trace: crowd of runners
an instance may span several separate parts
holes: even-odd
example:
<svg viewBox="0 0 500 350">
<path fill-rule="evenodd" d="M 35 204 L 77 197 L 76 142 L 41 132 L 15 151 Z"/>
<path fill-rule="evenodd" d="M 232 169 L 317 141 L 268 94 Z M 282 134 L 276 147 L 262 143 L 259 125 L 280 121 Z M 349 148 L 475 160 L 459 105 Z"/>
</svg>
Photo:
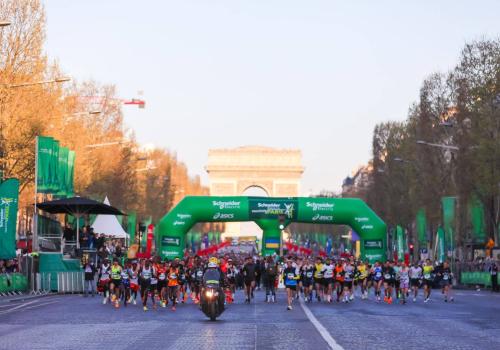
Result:
<svg viewBox="0 0 500 350">
<path fill-rule="evenodd" d="M 400 262 L 377 262 L 373 264 L 351 258 L 327 259 L 295 256 L 283 258 L 272 256 L 265 258 L 250 256 L 225 255 L 219 258 L 193 256 L 164 262 L 158 257 L 152 259 L 126 260 L 122 265 L 119 259 L 103 260 L 98 269 L 97 290 L 103 296 L 102 303 L 116 307 L 140 304 L 146 312 L 150 304 L 154 309 L 168 306 L 175 312 L 177 305 L 189 302 L 199 303 L 204 272 L 209 264 L 216 264 L 224 276 L 223 285 L 226 296 L 226 303 L 233 303 L 236 291 L 242 290 L 245 297 L 245 303 L 251 303 L 254 298 L 254 290 L 265 290 L 265 302 L 271 303 L 277 301 L 276 290 L 281 287 L 286 289 L 287 309 L 291 311 L 293 301 L 302 298 L 305 302 L 346 303 L 354 301 L 355 297 L 365 300 L 371 299 L 378 302 L 406 304 L 410 300 L 416 302 L 422 288 L 423 303 L 429 302 L 432 288 L 440 288 L 445 302 L 453 302 L 453 297 L 451 293 L 453 275 L 448 263 L 434 264 L 428 259 L 423 262 L 410 265 Z"/>
</svg>

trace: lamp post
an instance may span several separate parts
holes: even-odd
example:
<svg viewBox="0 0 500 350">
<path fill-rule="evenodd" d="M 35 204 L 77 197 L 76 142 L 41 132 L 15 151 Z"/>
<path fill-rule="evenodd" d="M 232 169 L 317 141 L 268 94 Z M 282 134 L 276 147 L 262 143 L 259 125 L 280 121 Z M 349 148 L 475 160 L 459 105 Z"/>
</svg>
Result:
<svg viewBox="0 0 500 350">
<path fill-rule="evenodd" d="M 71 77 L 56 77 L 56 78 L 48 80 L 44 80 L 35 82 L 28 82 L 12 84 L 3 84 L 5 85 L 9 88 L 18 88 L 30 86 L 41 85 L 55 83 L 61 83 L 71 81 Z"/>
<path fill-rule="evenodd" d="M 1 21 L 0 22 L 0 27 L 6 27 L 11 25 L 11 22 L 9 21 L 3 20 Z"/>
</svg>

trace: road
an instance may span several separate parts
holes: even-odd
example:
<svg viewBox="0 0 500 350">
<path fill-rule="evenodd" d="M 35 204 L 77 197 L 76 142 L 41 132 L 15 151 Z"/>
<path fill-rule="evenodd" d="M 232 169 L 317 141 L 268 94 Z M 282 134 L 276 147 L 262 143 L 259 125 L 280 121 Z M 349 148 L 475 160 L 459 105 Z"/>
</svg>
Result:
<svg viewBox="0 0 500 350">
<path fill-rule="evenodd" d="M 217 322 L 209 322 L 193 303 L 180 305 L 175 313 L 168 309 L 144 312 L 138 305 L 117 310 L 108 305 L 100 304 L 101 298 L 85 298 L 75 295 L 53 296 L 14 302 L 0 302 L 0 349 L 104 349 L 109 350 L 120 349 L 301 349 L 385 349 L 397 346 L 407 349 L 500 349 L 500 295 L 487 292 L 457 291 L 455 303 L 444 303 L 438 291 L 434 291 L 431 302 L 424 304 L 422 300 L 404 305 L 388 305 L 371 300 L 365 301 L 358 299 L 349 304 L 306 304 L 296 302 L 293 310 L 287 312 L 284 301 L 284 294 L 280 293 L 276 304 L 263 303 L 264 295 L 258 291 L 252 305 L 242 304 L 242 293 L 238 291 L 236 303 L 230 306 Z"/>
</svg>

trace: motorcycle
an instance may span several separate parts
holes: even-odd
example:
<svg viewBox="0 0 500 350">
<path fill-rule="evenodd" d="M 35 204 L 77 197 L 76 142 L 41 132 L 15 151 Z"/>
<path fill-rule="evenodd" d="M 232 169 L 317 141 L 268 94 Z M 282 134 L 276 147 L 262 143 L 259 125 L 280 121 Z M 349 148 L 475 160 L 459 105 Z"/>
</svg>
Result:
<svg viewBox="0 0 500 350">
<path fill-rule="evenodd" d="M 224 310 L 224 305 L 225 295 L 220 287 L 218 278 L 207 276 L 211 272 L 207 272 L 204 277 L 204 287 L 202 290 L 201 296 L 200 307 L 202 311 L 211 321 L 215 321 L 217 317 L 221 315 Z"/>
</svg>

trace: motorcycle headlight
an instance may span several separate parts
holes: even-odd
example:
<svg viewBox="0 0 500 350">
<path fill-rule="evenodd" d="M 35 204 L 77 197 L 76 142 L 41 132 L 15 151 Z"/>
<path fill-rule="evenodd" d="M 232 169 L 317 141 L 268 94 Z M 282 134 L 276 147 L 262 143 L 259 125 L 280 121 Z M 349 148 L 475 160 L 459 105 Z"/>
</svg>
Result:
<svg viewBox="0 0 500 350">
<path fill-rule="evenodd" d="M 208 290 L 207 290 L 205 294 L 207 296 L 205 297 L 211 298 L 215 296 L 217 296 L 217 292 L 214 291 L 210 289 Z"/>
</svg>

